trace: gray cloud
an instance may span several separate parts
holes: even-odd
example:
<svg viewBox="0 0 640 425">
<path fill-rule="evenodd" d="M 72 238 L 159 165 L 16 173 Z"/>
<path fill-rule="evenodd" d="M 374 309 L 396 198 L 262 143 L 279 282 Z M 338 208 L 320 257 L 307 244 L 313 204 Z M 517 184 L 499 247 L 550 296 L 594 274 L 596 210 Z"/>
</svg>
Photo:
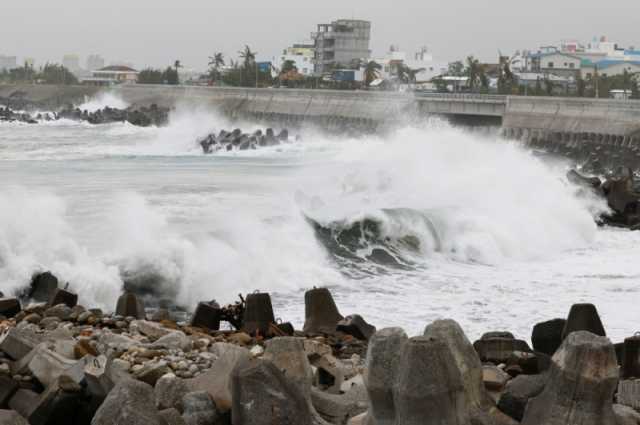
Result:
<svg viewBox="0 0 640 425">
<path fill-rule="evenodd" d="M 259 52 L 259 58 L 268 59 L 276 55 L 290 43 L 307 39 L 317 23 L 329 22 L 336 18 L 352 18 L 367 19 L 373 22 L 372 47 L 375 54 L 382 55 L 390 44 L 398 44 L 404 50 L 411 51 L 426 44 L 438 59 L 447 61 L 473 54 L 487 61 L 495 61 L 499 49 L 505 52 L 557 43 L 560 39 L 571 38 L 588 41 L 594 36 L 603 35 L 624 45 L 640 45 L 640 35 L 637 31 L 637 20 L 640 15 L 640 2 L 625 0 L 611 0 L 605 3 L 589 2 L 582 0 L 539 0 L 535 2 L 496 0 L 421 1 L 417 0 L 396 0 L 392 2 L 376 2 L 361 0 L 325 0 L 317 2 L 295 0 L 222 2 L 217 0 L 185 0 L 170 2 L 154 0 L 65 0 L 54 2 L 47 0 L 33 0 L 26 2 L 3 0 L 0 17 L 0 53 L 59 62 L 63 54 L 76 53 L 83 57 L 96 52 L 110 60 L 127 60 L 139 65 L 165 66 L 179 58 L 186 66 L 205 69 L 208 55 L 218 50 L 234 56 L 246 43 Z"/>
</svg>

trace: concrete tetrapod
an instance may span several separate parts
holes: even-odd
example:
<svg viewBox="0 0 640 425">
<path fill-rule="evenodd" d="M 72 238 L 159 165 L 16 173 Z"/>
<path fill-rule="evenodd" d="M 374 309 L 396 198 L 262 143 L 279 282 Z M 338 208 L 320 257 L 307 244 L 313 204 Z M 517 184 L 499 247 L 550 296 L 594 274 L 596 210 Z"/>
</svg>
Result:
<svg viewBox="0 0 640 425">
<path fill-rule="evenodd" d="M 290 337 L 278 337 L 270 340 L 266 342 L 266 350 L 264 354 L 263 359 L 271 361 L 284 375 L 291 383 L 295 385 L 308 404 L 313 420 L 313 424 L 326 424 L 313 407 L 311 396 L 311 385 L 313 378 L 313 372 L 304 349 L 304 341 L 302 338 Z"/>
<path fill-rule="evenodd" d="M 451 362 L 452 353 L 447 344 L 444 340 L 427 337 L 415 337 L 408 340 L 402 351 L 398 372 L 398 377 L 393 387 L 394 401 L 396 413 L 396 424 L 401 425 L 470 425 L 469 409 L 462 377 L 460 372 L 455 362 Z"/>
<path fill-rule="evenodd" d="M 464 388 L 468 402 L 479 409 L 486 410 L 492 406 L 491 402 L 484 386 L 482 365 L 476 351 L 457 322 L 450 320 L 438 320 L 427 326 L 424 332 L 424 336 L 430 338 L 438 339 L 446 343 L 452 353 L 455 364 L 460 372 Z"/>
<path fill-rule="evenodd" d="M 563 340 L 569 336 L 571 332 L 580 331 L 587 331 L 596 335 L 602 336 L 606 336 L 604 328 L 596 308 L 593 304 L 574 304 L 571 308 L 562 333 L 562 338 Z"/>
<path fill-rule="evenodd" d="M 370 425 L 394 425 L 396 420 L 395 408 L 393 394 L 393 385 L 397 378 L 400 355 L 404 346 L 408 340 L 406 333 L 400 328 L 386 328 L 375 333 L 369 341 L 364 376 L 364 381 L 370 401 L 368 415 Z"/>
<path fill-rule="evenodd" d="M 342 320 L 343 316 L 339 312 L 334 300 L 330 292 L 327 288 L 315 288 L 305 293 L 305 321 L 303 329 L 305 334 L 330 334 L 335 332 L 338 322 Z"/>
<path fill-rule="evenodd" d="M 618 380 L 618 368 L 614 348 L 609 339 L 584 331 L 570 333 L 553 357 L 547 383 L 542 393 L 529 401 L 522 421 L 522 425 L 616 425 L 616 420 L 613 409 L 613 396 Z"/>
<path fill-rule="evenodd" d="M 239 360 L 234 369 L 232 375 L 232 425 L 313 425 L 312 414 L 307 401 L 299 390 L 298 386 L 286 377 L 277 366 L 270 361 L 261 359 Z"/>
</svg>

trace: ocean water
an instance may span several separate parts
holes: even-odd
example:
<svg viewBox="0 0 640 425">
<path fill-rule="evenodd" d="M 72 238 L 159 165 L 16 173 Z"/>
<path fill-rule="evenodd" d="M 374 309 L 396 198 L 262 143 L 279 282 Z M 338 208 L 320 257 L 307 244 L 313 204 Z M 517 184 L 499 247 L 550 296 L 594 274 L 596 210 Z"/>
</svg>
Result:
<svg viewBox="0 0 640 425">
<path fill-rule="evenodd" d="M 25 286 L 34 270 L 51 270 L 79 293 L 82 304 L 112 310 L 125 280 L 138 279 L 181 306 L 192 307 L 200 300 L 236 301 L 238 293 L 270 291 L 278 318 L 301 326 L 304 320 L 304 291 L 315 286 L 330 286 L 342 314 L 359 313 L 378 327 L 401 326 L 414 335 L 438 317 L 456 319 L 472 339 L 489 330 L 508 330 L 527 340 L 535 322 L 566 316 L 572 303 L 595 302 L 609 334 L 615 342 L 638 331 L 640 263 L 637 259 L 640 233 L 596 227 L 593 216 L 607 207 L 599 200 L 580 197 L 564 178 L 565 164 L 550 162 L 496 136 L 472 134 L 435 120 L 382 135 L 357 138 L 328 136 L 312 130 L 301 131 L 302 141 L 253 151 L 203 155 L 195 140 L 209 132 L 238 126 L 249 131 L 260 127 L 253 123 L 229 123 L 211 110 L 181 107 L 172 113 L 169 127 L 140 129 L 124 123 L 100 126 L 63 121 L 33 125 L 0 123 L 0 290 L 8 294 Z M 105 97 L 90 100 L 84 107 L 125 106 L 119 98 Z"/>
</svg>

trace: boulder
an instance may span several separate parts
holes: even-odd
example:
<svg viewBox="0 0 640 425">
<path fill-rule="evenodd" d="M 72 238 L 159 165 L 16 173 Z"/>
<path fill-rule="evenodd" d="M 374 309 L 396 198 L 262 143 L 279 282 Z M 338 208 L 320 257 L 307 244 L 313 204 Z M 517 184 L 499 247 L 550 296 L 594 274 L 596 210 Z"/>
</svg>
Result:
<svg viewBox="0 0 640 425">
<path fill-rule="evenodd" d="M 561 346 L 554 355 L 547 383 L 541 394 L 529 401 L 522 421 L 522 425 L 616 425 L 612 402 L 618 379 L 618 368 L 614 348 L 607 338 L 583 331 L 570 332 Z"/>
<path fill-rule="evenodd" d="M 331 334 L 335 332 L 337 324 L 344 318 L 339 312 L 332 296 L 327 288 L 315 288 L 305 293 L 305 321 L 303 331 L 306 334 Z"/>
<path fill-rule="evenodd" d="M 492 391 L 500 392 L 505 386 L 510 379 L 510 375 L 505 372 L 501 369 L 496 366 L 492 365 L 483 365 L 482 370 L 483 382 L 486 389 Z"/>
<path fill-rule="evenodd" d="M 9 408 L 19 413 L 23 417 L 28 419 L 31 415 L 33 411 L 38 404 L 39 394 L 31 390 L 25 389 L 19 389 L 9 401 Z"/>
<path fill-rule="evenodd" d="M 132 425 L 164 425 L 164 422 L 156 410 L 153 389 L 150 385 L 136 380 L 124 380 L 113 388 L 96 413 L 90 425 L 111 425 L 115 424 Z"/>
<path fill-rule="evenodd" d="M 400 360 L 397 379 L 393 387 L 396 423 L 406 425 L 423 425 L 427 423 L 447 425 L 470 424 L 470 419 L 466 395 L 462 377 L 456 363 L 451 361 L 452 354 L 447 345 L 444 341 L 429 337 L 416 337 L 408 340 L 403 349 Z"/>
<path fill-rule="evenodd" d="M 130 329 L 135 330 L 153 340 L 157 340 L 176 331 L 173 329 L 169 329 L 165 327 L 159 323 L 143 320 L 135 320 L 131 322 Z"/>
<path fill-rule="evenodd" d="M 178 349 L 186 352 L 192 350 L 193 343 L 190 337 L 189 337 L 181 331 L 175 331 L 161 337 L 154 342 L 151 346 L 151 348 L 157 348 Z"/>
<path fill-rule="evenodd" d="M 586 331 L 599 336 L 606 336 L 606 334 L 600 318 L 596 308 L 593 304 L 576 304 L 571 307 L 562 335 L 563 340 L 571 333 L 577 331 Z"/>
<path fill-rule="evenodd" d="M 191 326 L 212 330 L 219 330 L 221 317 L 221 310 L 218 304 L 210 303 L 204 303 L 200 302 L 198 305 L 191 321 Z"/>
<path fill-rule="evenodd" d="M 375 333 L 376 329 L 375 327 L 369 324 L 359 315 L 351 315 L 346 317 L 342 320 L 338 322 L 336 329 L 342 332 L 353 336 L 358 339 L 363 340 L 368 340 Z"/>
<path fill-rule="evenodd" d="M 44 313 L 45 318 L 50 318 L 50 317 L 59 319 L 61 321 L 66 321 L 70 319 L 71 312 L 71 308 L 64 304 L 58 304 L 47 309 Z"/>
<path fill-rule="evenodd" d="M 21 312 L 21 306 L 19 300 L 15 298 L 0 298 L 0 315 L 8 318 L 12 318 L 16 315 Z"/>
<path fill-rule="evenodd" d="M 183 418 L 186 425 L 214 425 L 218 420 L 220 415 L 209 395 L 206 391 L 201 391 L 197 392 L 192 392 L 185 394 L 182 400 L 182 404 L 184 408 L 183 414 Z"/>
<path fill-rule="evenodd" d="M 312 425 L 313 423 L 309 404 L 293 382 L 287 379 L 283 373 L 272 362 L 262 359 L 253 359 L 237 362 L 232 374 L 232 425 Z"/>
<path fill-rule="evenodd" d="M 106 356 L 102 355 L 91 359 L 85 366 L 84 371 L 88 391 L 95 399 L 102 400 L 104 399 L 115 385 L 115 383 L 111 377 L 107 370 L 109 362 Z"/>
<path fill-rule="evenodd" d="M 48 306 L 52 307 L 60 304 L 64 304 L 70 308 L 76 307 L 78 299 L 78 295 L 70 292 L 64 289 L 57 288 L 51 295 L 50 299 L 48 301 Z"/>
<path fill-rule="evenodd" d="M 163 420 L 165 425 L 186 425 L 186 424 L 182 416 L 178 410 L 174 408 L 170 408 L 172 409 L 167 409 L 159 411 L 159 415 Z"/>
<path fill-rule="evenodd" d="M 275 323 L 274 314 L 270 296 L 268 293 L 254 293 L 247 295 L 246 300 L 245 309 L 243 319 L 243 331 L 251 335 L 260 334 L 258 335 L 266 336 L 270 334 L 270 325 Z"/>
<path fill-rule="evenodd" d="M 349 371 L 347 366 L 339 359 L 331 355 L 325 355 L 313 363 L 314 367 L 316 368 L 315 381 L 315 386 L 327 392 L 337 394 L 341 393 L 341 388 L 344 381 L 349 378 Z"/>
<path fill-rule="evenodd" d="M 618 357 L 619 362 L 622 366 L 621 373 L 623 379 L 640 378 L 640 336 L 633 336 L 635 337 L 626 338 L 623 345 L 622 351 L 622 355 Z"/>
<path fill-rule="evenodd" d="M 13 410 L 0 410 L 0 425 L 29 425 L 28 421 L 22 417 L 19 413 Z"/>
<path fill-rule="evenodd" d="M 0 409 L 4 409 L 8 407 L 8 402 L 18 390 L 19 386 L 18 382 L 8 376 L 0 375 Z"/>
<path fill-rule="evenodd" d="M 482 362 L 490 362 L 496 364 L 506 363 L 514 351 L 531 352 L 531 350 L 526 341 L 509 338 L 495 337 L 493 338 L 482 339 L 474 342 L 473 346 Z"/>
<path fill-rule="evenodd" d="M 540 375 L 520 375 L 508 382 L 503 393 L 501 395 L 498 403 L 498 407 L 501 411 L 517 421 L 521 421 L 527 404 L 530 399 L 539 395 L 543 390 L 545 386 L 547 378 L 545 373 Z"/>
<path fill-rule="evenodd" d="M 459 324 L 452 320 L 438 320 L 427 326 L 424 332 L 424 336 L 442 341 L 447 345 L 452 354 L 455 365 L 460 373 L 465 393 L 470 404 L 475 407 L 481 409 L 488 409 L 492 404 L 484 387 L 482 366 L 475 349 L 467 338 Z M 501 341 L 506 340 L 515 341 L 517 340 L 501 337 L 493 337 L 493 336 L 481 341 L 489 341 L 488 346 L 491 347 L 491 341 L 497 340 Z"/>
<path fill-rule="evenodd" d="M 181 411 L 182 409 L 182 399 L 189 391 L 188 387 L 185 381 L 172 373 L 170 373 L 161 377 L 157 382 L 154 389 L 155 394 L 156 406 L 161 410 L 175 408 Z"/>
<path fill-rule="evenodd" d="M 228 411 L 232 408 L 231 385 L 231 375 L 236 363 L 242 360 L 248 360 L 250 357 L 249 351 L 245 348 L 230 344 L 224 343 L 214 343 L 210 350 L 216 354 L 218 358 L 213 364 L 211 368 L 195 378 L 186 380 L 187 386 L 191 392 L 198 391 L 207 391 L 210 395 L 219 411 L 223 413 Z"/>
<path fill-rule="evenodd" d="M 404 344 L 409 340 L 406 334 L 401 328 L 386 328 L 376 332 L 370 340 L 367 353 L 364 381 L 370 401 L 369 413 L 376 425 L 395 425 L 395 410 L 393 396 L 393 386 L 398 373 L 398 363 Z"/>
<path fill-rule="evenodd" d="M 142 368 L 135 372 L 134 375 L 135 378 L 152 386 L 155 386 L 157 382 L 161 377 L 170 372 L 167 362 L 163 360 L 152 360 L 143 364 Z"/>
<path fill-rule="evenodd" d="M 145 308 L 143 303 L 134 293 L 130 292 L 126 292 L 121 295 L 117 301 L 116 310 L 116 315 L 124 317 L 133 317 L 139 320 L 145 320 Z"/>
<path fill-rule="evenodd" d="M 536 324 L 533 329 L 531 338 L 534 351 L 543 353 L 552 356 L 560 346 L 563 340 L 562 336 L 566 321 L 565 319 L 554 319 L 552 320 Z"/>
<path fill-rule="evenodd" d="M 48 302 L 55 291 L 58 287 L 58 280 L 51 272 L 44 272 L 46 273 L 37 274 L 33 276 L 29 289 L 27 293 L 27 297 L 37 302 Z"/>
</svg>

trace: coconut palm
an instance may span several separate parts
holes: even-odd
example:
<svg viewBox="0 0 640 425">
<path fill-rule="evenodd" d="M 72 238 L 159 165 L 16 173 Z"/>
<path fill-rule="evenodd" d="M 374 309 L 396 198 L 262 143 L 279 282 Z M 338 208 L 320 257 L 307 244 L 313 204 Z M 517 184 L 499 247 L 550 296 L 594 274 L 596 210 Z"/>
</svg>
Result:
<svg viewBox="0 0 640 425">
<path fill-rule="evenodd" d="M 468 56 L 466 62 L 467 63 L 465 73 L 468 78 L 468 82 L 470 91 L 476 91 L 477 87 L 488 85 L 488 81 L 485 73 L 484 68 L 478 59 L 477 59 L 472 56 Z"/>
<path fill-rule="evenodd" d="M 364 71 L 365 83 L 367 87 L 375 80 L 379 78 L 380 72 L 379 72 L 382 68 L 382 66 L 373 60 L 366 63 Z"/>
<path fill-rule="evenodd" d="M 214 69 L 218 70 L 220 67 L 225 66 L 225 62 L 223 53 L 219 52 L 215 52 L 213 56 L 209 56 L 209 61 L 208 65 L 213 67 Z"/>
<path fill-rule="evenodd" d="M 256 58 L 257 52 L 252 52 L 249 46 L 245 44 L 245 48 L 243 51 L 239 51 L 239 55 L 243 60 L 245 69 L 249 69 L 253 64 L 254 63 Z"/>
</svg>

